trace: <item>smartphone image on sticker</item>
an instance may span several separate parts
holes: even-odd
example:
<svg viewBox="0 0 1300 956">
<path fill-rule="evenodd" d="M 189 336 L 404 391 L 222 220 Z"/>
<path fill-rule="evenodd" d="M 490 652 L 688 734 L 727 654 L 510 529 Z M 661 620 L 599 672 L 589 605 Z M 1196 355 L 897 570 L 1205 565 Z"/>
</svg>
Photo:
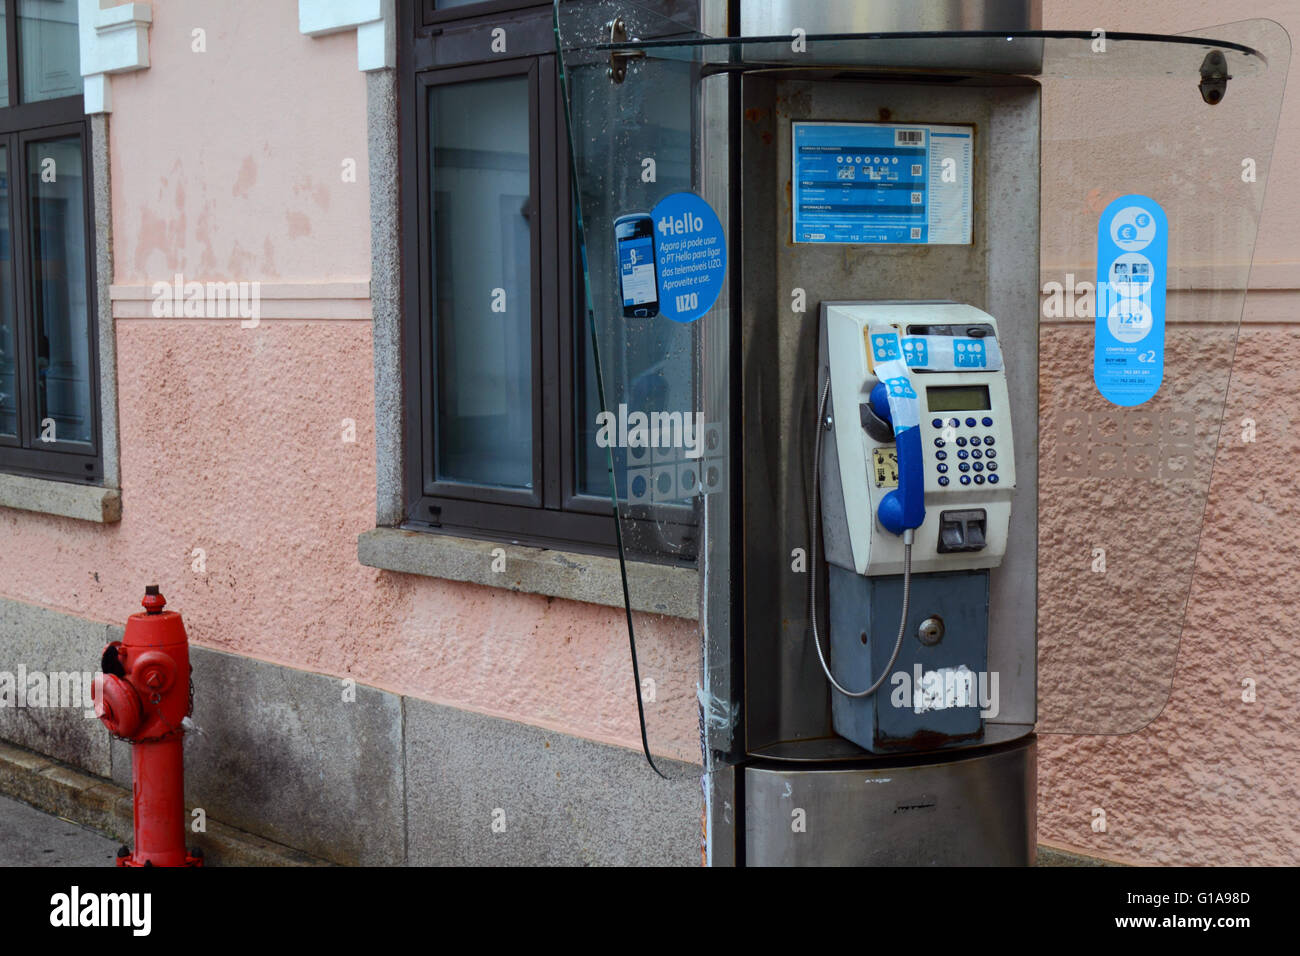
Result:
<svg viewBox="0 0 1300 956">
<path fill-rule="evenodd" d="M 653 317 L 659 313 L 659 304 L 652 218 L 645 214 L 633 214 L 619 217 L 614 224 L 618 256 L 624 317 Z"/>
</svg>

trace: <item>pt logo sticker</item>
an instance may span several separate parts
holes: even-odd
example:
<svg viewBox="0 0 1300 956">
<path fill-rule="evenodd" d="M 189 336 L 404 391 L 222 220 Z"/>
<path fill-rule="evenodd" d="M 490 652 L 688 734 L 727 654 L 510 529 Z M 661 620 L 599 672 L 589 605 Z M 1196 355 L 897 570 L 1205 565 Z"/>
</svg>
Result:
<svg viewBox="0 0 1300 956">
<path fill-rule="evenodd" d="M 1132 194 L 1115 199 L 1104 211 L 1099 222 L 1094 360 L 1094 381 L 1101 395 L 1116 405 L 1128 407 L 1143 404 L 1155 395 L 1163 380 L 1168 233 L 1167 218 L 1160 205 L 1148 197 Z"/>
<path fill-rule="evenodd" d="M 661 314 L 674 321 L 688 323 L 698 319 L 711 309 L 721 292 L 726 272 L 725 238 L 722 225 L 714 211 L 701 197 L 689 192 L 679 192 L 667 196 L 656 205 L 650 214 L 655 229 L 655 251 L 659 291 L 659 307 Z"/>
</svg>

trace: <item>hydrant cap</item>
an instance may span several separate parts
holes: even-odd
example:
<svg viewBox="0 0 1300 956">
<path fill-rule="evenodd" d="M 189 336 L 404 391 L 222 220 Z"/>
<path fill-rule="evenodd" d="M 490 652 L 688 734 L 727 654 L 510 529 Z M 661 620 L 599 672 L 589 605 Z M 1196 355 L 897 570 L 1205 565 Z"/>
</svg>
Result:
<svg viewBox="0 0 1300 956">
<path fill-rule="evenodd" d="M 181 615 L 174 611 L 164 610 L 166 602 L 157 585 L 149 585 L 141 603 L 145 611 L 129 615 L 122 643 L 126 648 L 161 647 L 186 643 L 187 639 Z"/>
<path fill-rule="evenodd" d="M 141 603 L 148 614 L 157 614 L 162 612 L 166 603 L 165 598 L 161 595 L 160 590 L 158 585 L 148 585 L 145 590 L 145 595 Z"/>
<path fill-rule="evenodd" d="M 141 723 L 142 713 L 138 695 L 128 683 L 113 675 L 101 673 L 92 680 L 92 696 L 96 716 L 114 733 L 122 737 L 128 737 L 135 732 Z"/>
</svg>

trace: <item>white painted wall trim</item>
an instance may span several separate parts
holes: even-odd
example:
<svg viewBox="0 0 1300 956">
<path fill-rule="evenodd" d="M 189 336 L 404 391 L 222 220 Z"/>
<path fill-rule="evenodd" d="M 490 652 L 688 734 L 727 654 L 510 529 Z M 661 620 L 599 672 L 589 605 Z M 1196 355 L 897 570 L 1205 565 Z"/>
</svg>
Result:
<svg viewBox="0 0 1300 956">
<path fill-rule="evenodd" d="M 305 36 L 318 37 L 354 29 L 357 33 L 358 70 L 368 72 L 395 67 L 395 36 L 396 24 L 394 0 L 299 0 L 299 29 Z"/>
<path fill-rule="evenodd" d="M 151 2 L 132 2 L 101 9 L 100 0 L 79 0 L 79 27 L 81 72 L 84 78 L 85 112 L 89 115 L 112 112 L 110 85 L 108 79 L 111 74 L 128 72 L 149 68 L 148 34 L 152 19 Z"/>
<path fill-rule="evenodd" d="M 322 281 L 257 281 L 246 283 L 249 293 L 258 299 L 258 319 L 371 321 L 372 315 L 369 279 L 343 279 Z M 175 276 L 162 281 L 167 288 L 159 288 L 158 284 L 140 283 L 113 284 L 109 290 L 114 321 L 134 320 L 175 321 L 184 316 L 177 311 L 169 318 L 154 316 L 153 304 L 160 294 L 171 297 L 174 311 L 176 288 L 185 289 L 189 277 Z M 238 317 L 232 306 L 217 315 L 194 316 L 196 320 L 236 321 Z M 200 282 L 206 295 L 208 282 Z M 228 280 L 219 280 L 215 283 L 224 286 Z"/>
</svg>

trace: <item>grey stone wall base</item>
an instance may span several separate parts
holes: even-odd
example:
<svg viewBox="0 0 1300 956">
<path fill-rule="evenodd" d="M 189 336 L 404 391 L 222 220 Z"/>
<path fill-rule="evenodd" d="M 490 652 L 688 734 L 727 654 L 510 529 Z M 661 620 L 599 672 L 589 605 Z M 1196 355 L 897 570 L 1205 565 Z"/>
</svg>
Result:
<svg viewBox="0 0 1300 956">
<path fill-rule="evenodd" d="M 340 864 L 392 865 L 404 862 L 401 698 L 367 686 L 205 648 L 190 647 L 195 689 L 193 721 L 202 733 L 187 734 L 185 749 L 187 794 L 212 817 Z M 128 787 L 131 779 L 130 745 L 114 740 L 112 750 L 113 780 Z"/>
<path fill-rule="evenodd" d="M 668 781 L 653 773 L 640 753 L 410 698 L 406 702 L 406 736 L 408 859 L 414 865 L 701 865 L 701 768 L 659 759 Z"/>
<path fill-rule="evenodd" d="M 372 865 L 459 863 L 676 863 L 698 866 L 701 799 L 698 768 L 680 766 L 672 784 L 654 775 L 638 752 L 405 697 L 354 682 L 192 645 L 195 732 L 185 736 L 186 798 L 213 820 L 334 863 Z M 0 708 L 0 737 L 76 765 L 54 767 L 49 757 L 33 756 L 40 766 L 15 797 L 111 833 L 129 834 L 131 765 L 130 745 L 111 739 L 99 722 L 79 708 Z M 96 670 L 104 643 L 120 637 L 123 629 L 0 598 L 0 670 Z M 493 830 L 494 810 L 505 813 L 506 830 Z"/>
<path fill-rule="evenodd" d="M 133 814 L 131 792 L 109 781 L 56 762 L 42 755 L 0 742 L 0 792 L 42 810 L 100 831 L 124 843 L 132 842 Z M 190 846 L 202 848 L 207 865 L 230 866 L 320 866 L 329 864 L 301 852 L 229 826 L 208 817 L 204 833 L 190 833 Z"/>
<path fill-rule="evenodd" d="M 362 565 L 400 572 L 460 581 L 620 608 L 625 605 L 618 559 L 402 529 L 380 528 L 362 533 L 358 539 L 358 560 Z M 699 619 L 699 577 L 694 569 L 634 562 L 628 564 L 628 584 L 633 610 L 692 620 Z"/>
<path fill-rule="evenodd" d="M 118 636 L 121 629 L 17 601 L 0 600 L 0 670 L 16 682 L 22 672 L 49 675 L 57 673 L 78 674 L 80 684 L 98 669 L 103 647 Z M 0 706 L 0 737 L 103 777 L 111 776 L 109 737 L 98 719 L 85 717 L 86 707 L 16 707 L 11 700 L 7 706 Z"/>
</svg>

